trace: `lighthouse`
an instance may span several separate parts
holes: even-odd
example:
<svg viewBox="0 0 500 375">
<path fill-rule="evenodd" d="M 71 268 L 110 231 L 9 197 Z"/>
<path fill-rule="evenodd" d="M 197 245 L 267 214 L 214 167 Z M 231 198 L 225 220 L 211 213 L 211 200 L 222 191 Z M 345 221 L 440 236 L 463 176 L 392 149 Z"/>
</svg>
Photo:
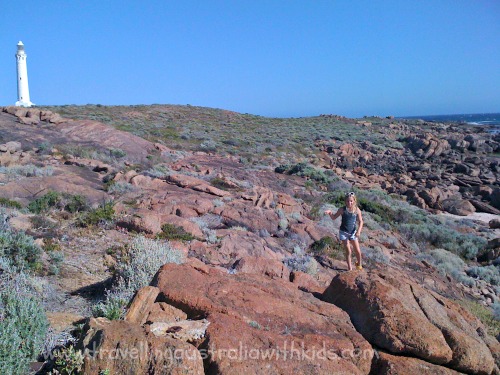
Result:
<svg viewBox="0 0 500 375">
<path fill-rule="evenodd" d="M 28 85 L 27 64 L 26 60 L 27 58 L 22 41 L 19 41 L 17 45 L 17 51 L 15 56 L 17 64 L 17 84 L 18 100 L 15 105 L 25 107 L 30 107 L 35 104 L 30 101 L 29 89 Z"/>
</svg>

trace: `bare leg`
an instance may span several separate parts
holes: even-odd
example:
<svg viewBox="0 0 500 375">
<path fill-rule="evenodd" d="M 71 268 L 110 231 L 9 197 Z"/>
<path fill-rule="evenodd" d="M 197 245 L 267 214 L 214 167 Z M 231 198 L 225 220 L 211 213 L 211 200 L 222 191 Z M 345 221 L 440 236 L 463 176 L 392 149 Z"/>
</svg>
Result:
<svg viewBox="0 0 500 375">
<path fill-rule="evenodd" d="M 355 264 L 358 266 L 362 266 L 362 257 L 360 248 L 358 240 L 356 239 L 357 240 L 353 240 L 349 241 L 351 242 L 353 246 L 355 251 L 355 255 L 357 259 L 357 263 Z"/>
<path fill-rule="evenodd" d="M 350 271 L 352 270 L 351 257 L 351 248 L 350 244 L 348 240 L 343 240 L 345 241 L 342 241 L 344 246 L 345 254 L 348 267 L 349 272 Z"/>
</svg>

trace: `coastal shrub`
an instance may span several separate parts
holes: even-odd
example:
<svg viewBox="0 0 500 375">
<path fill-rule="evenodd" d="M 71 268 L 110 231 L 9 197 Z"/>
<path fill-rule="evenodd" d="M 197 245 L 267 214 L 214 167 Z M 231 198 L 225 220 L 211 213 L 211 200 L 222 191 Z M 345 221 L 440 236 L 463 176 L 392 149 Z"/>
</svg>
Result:
<svg viewBox="0 0 500 375">
<path fill-rule="evenodd" d="M 35 243 L 33 238 L 22 231 L 13 231 L 8 228 L 0 229 L 0 256 L 8 259 L 16 267 L 23 269 L 31 269 L 36 270 L 40 265 L 41 248 L 37 245 Z"/>
<path fill-rule="evenodd" d="M 54 207 L 61 201 L 62 197 L 60 193 L 53 191 L 49 191 L 49 192 L 38 198 L 30 202 L 27 207 L 30 212 L 37 214 L 46 213 L 50 208 Z"/>
<path fill-rule="evenodd" d="M 110 320 L 119 320 L 123 318 L 125 314 L 125 308 L 133 294 L 133 292 L 125 288 L 115 288 L 115 290 L 106 290 L 105 296 L 105 300 L 94 305 L 91 310 L 94 317 L 104 317 Z"/>
<path fill-rule="evenodd" d="M 316 275 L 318 271 L 318 264 L 316 260 L 312 257 L 307 255 L 293 255 L 293 256 L 286 258 L 283 262 L 290 270 L 303 272 L 312 275 Z"/>
<path fill-rule="evenodd" d="M 124 194 L 128 192 L 135 191 L 136 187 L 129 183 L 125 182 L 116 182 L 107 186 L 107 192 L 111 194 L 116 194 L 120 195 Z"/>
<path fill-rule="evenodd" d="M 109 150 L 110 156 L 111 156 L 118 159 L 126 156 L 126 152 L 124 150 L 117 148 L 112 148 L 110 149 Z"/>
<path fill-rule="evenodd" d="M 196 238 L 193 235 L 185 231 L 182 227 L 173 224 L 167 223 L 161 226 L 162 231 L 157 236 L 158 239 L 173 240 L 190 241 Z"/>
<path fill-rule="evenodd" d="M 38 167 L 32 164 L 28 164 L 26 165 L 19 165 L 15 166 L 5 167 L 0 166 L 0 173 L 6 174 L 8 178 L 15 178 L 20 176 L 23 177 L 40 177 L 51 176 L 53 173 L 53 167 L 51 166 L 42 167 Z"/>
<path fill-rule="evenodd" d="M 331 180 L 325 173 L 324 171 L 315 168 L 307 163 L 298 163 L 294 165 L 287 164 L 276 167 L 275 170 L 276 173 L 293 175 L 297 175 L 303 177 L 309 178 L 317 182 L 323 183 L 327 183 Z"/>
<path fill-rule="evenodd" d="M 0 258 L 0 374 L 27 374 L 29 365 L 43 349 L 44 341 L 48 327 L 48 322 L 39 297 L 30 285 L 28 275 L 21 271 L 5 258 Z"/>
<path fill-rule="evenodd" d="M 310 251 L 315 255 L 320 255 L 318 256 L 324 255 L 328 256 L 334 259 L 345 259 L 344 250 L 341 243 L 333 238 L 329 236 L 325 236 L 311 244 Z"/>
<path fill-rule="evenodd" d="M 389 256 L 385 254 L 380 246 L 375 246 L 373 247 L 363 247 L 362 249 L 362 253 L 364 258 L 372 263 L 389 264 L 390 260 Z"/>
<path fill-rule="evenodd" d="M 64 255 L 62 251 L 51 251 L 49 254 L 50 261 L 49 270 L 49 274 L 56 275 L 58 275 L 60 271 L 60 267 L 62 264 L 64 260 Z"/>
<path fill-rule="evenodd" d="M 155 165 L 144 173 L 147 177 L 148 176 L 155 178 L 160 178 L 160 179 L 164 178 L 169 175 L 172 171 L 164 164 L 159 164 Z"/>
<path fill-rule="evenodd" d="M 66 347 L 76 342 L 76 339 L 73 335 L 74 327 L 69 327 L 61 331 L 55 329 L 49 326 L 44 343 L 42 352 L 39 357 L 45 360 L 51 361 L 50 359 L 53 354 L 54 350 L 62 347 Z"/>
<path fill-rule="evenodd" d="M 475 285 L 474 279 L 465 274 L 466 263 L 457 255 L 447 250 L 438 248 L 439 249 L 433 249 L 426 253 L 421 253 L 417 255 L 417 259 L 425 260 L 431 264 L 443 275 L 448 275 L 465 285 L 471 286 Z"/>
<path fill-rule="evenodd" d="M 49 192 L 29 203 L 27 207 L 29 211 L 36 214 L 40 214 L 48 212 L 51 208 L 57 208 L 72 213 L 88 210 L 88 204 L 86 198 L 81 195 L 75 195 L 53 191 L 49 191 Z"/>
<path fill-rule="evenodd" d="M 419 243 L 428 243 L 433 246 L 439 248 L 443 248 L 467 259 L 473 259 L 477 254 L 479 250 L 485 246 L 487 241 L 483 238 L 472 234 L 464 234 L 457 231 L 446 226 L 436 224 L 428 220 L 427 222 L 418 224 L 401 224 L 399 227 L 401 233 L 409 240 Z"/>
<path fill-rule="evenodd" d="M 495 302 L 492 306 L 493 311 L 495 320 L 500 321 L 500 302 Z"/>
<path fill-rule="evenodd" d="M 89 206 L 87 200 L 84 196 L 80 195 L 68 195 L 65 203 L 64 208 L 67 211 L 71 213 L 75 213 L 85 211 L 89 209 Z"/>
<path fill-rule="evenodd" d="M 19 202 L 12 200 L 6 198 L 0 197 L 0 206 L 8 207 L 11 208 L 22 209 L 22 205 Z"/>
<path fill-rule="evenodd" d="M 146 238 L 142 236 L 137 236 L 132 242 L 126 257 L 116 265 L 117 278 L 117 282 L 112 289 L 107 291 L 105 300 L 97 305 L 93 310 L 94 316 L 105 316 L 111 319 L 118 319 L 122 317 L 124 312 L 125 307 L 136 291 L 145 286 L 149 285 L 154 276 L 161 266 L 167 263 L 174 263 L 179 264 L 184 261 L 184 256 L 182 252 L 176 249 L 172 248 L 168 242 Z"/>
<path fill-rule="evenodd" d="M 184 256 L 182 252 L 176 249 L 172 248 L 168 242 L 151 239 L 146 238 L 142 236 L 138 236 L 133 240 L 128 253 L 129 261 L 120 263 L 117 268 L 118 273 L 123 279 L 128 289 L 135 291 L 145 286 L 149 285 L 153 277 L 162 265 L 169 263 L 181 264 L 184 260 Z"/>
<path fill-rule="evenodd" d="M 210 183 L 211 185 L 222 190 L 228 190 L 231 188 L 233 188 L 233 186 L 229 184 L 224 180 L 220 178 L 216 177 L 212 179 L 211 178 Z"/>
<path fill-rule="evenodd" d="M 206 242 L 213 244 L 217 243 L 221 240 L 217 237 L 215 230 L 209 228 L 207 221 L 205 221 L 203 217 L 194 217 L 189 220 L 197 224 L 203 233 L 205 237 Z"/>
<path fill-rule="evenodd" d="M 469 276 L 483 280 L 493 285 L 500 285 L 500 274 L 498 268 L 493 265 L 488 266 L 474 266 L 467 268 L 466 272 Z"/>
<path fill-rule="evenodd" d="M 54 360 L 54 365 L 53 374 L 68 375 L 76 375 L 81 374 L 82 369 L 84 364 L 84 355 L 82 351 L 78 350 L 72 345 L 70 346 L 55 350 L 53 354 Z"/>
<path fill-rule="evenodd" d="M 115 219 L 115 214 L 113 206 L 113 202 L 107 201 L 102 204 L 98 207 L 90 210 L 81 214 L 81 215 L 77 220 L 77 225 L 81 227 L 87 227 L 105 223 L 111 222 Z"/>
</svg>

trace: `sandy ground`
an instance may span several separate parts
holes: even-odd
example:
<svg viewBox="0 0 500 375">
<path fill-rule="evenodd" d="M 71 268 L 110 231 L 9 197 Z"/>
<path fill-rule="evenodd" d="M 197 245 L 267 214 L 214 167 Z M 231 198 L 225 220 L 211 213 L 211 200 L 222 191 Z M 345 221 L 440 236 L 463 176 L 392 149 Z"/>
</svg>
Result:
<svg viewBox="0 0 500 375">
<path fill-rule="evenodd" d="M 499 219 L 500 221 L 500 215 L 491 214 L 487 213 L 481 213 L 477 212 L 467 216 L 461 216 L 443 212 L 439 215 L 452 218 L 456 220 L 470 220 L 483 222 L 487 224 L 488 224 L 490 220 L 495 219 Z"/>
</svg>

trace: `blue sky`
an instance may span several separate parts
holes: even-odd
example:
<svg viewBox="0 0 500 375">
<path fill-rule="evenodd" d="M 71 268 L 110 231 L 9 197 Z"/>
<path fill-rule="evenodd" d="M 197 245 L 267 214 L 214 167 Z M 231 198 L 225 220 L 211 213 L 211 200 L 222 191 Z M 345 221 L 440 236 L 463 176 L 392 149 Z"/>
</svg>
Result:
<svg viewBox="0 0 500 375">
<path fill-rule="evenodd" d="M 0 105 L 11 105 L 17 100 L 15 54 L 17 41 L 22 40 L 26 47 L 31 100 L 39 105 L 88 104 L 123 105 L 136 104 L 187 104 L 220 108 L 265 116 L 296 117 L 330 113 L 353 117 L 368 115 L 411 115 L 500 112 L 500 1 L 462 0 L 396 0 L 392 1 L 288 0 L 177 1 L 87 0 L 3 1 L 0 14 Z"/>
</svg>

